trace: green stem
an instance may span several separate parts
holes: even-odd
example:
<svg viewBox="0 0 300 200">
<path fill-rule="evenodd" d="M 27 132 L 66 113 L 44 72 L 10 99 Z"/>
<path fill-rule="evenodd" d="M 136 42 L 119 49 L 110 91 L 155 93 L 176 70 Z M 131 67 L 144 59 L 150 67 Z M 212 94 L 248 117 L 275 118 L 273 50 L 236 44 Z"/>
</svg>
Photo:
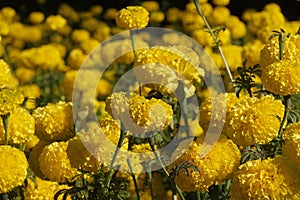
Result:
<svg viewBox="0 0 300 200">
<path fill-rule="evenodd" d="M 8 122 L 10 114 L 5 114 L 7 115 L 1 115 L 2 121 L 3 121 L 4 129 L 5 136 L 4 137 L 5 141 L 4 142 L 5 145 L 8 145 L 9 135 Z"/>
<path fill-rule="evenodd" d="M 130 160 L 130 157 L 128 157 L 127 162 L 130 170 L 131 176 L 132 176 L 135 188 L 135 191 L 137 196 L 137 200 L 140 200 L 139 191 L 139 190 L 136 178 L 134 173 L 133 170 Z"/>
<path fill-rule="evenodd" d="M 130 30 L 130 35 L 131 43 L 133 50 L 134 56 L 134 60 L 136 60 L 137 56 L 136 49 L 135 49 L 134 34 L 134 30 Z"/>
<path fill-rule="evenodd" d="M 156 148 L 155 150 L 154 137 L 150 137 L 149 136 L 148 141 L 153 152 L 156 158 L 159 162 L 164 172 L 170 180 L 172 184 L 172 187 L 175 188 L 175 189 L 179 195 L 181 199 L 181 200 L 185 200 L 185 198 L 182 193 L 180 189 L 177 185 L 172 179 L 170 176 L 169 172 L 166 169 L 160 157 L 157 153 Z"/>
<path fill-rule="evenodd" d="M 195 5 L 198 13 L 200 15 L 209 31 L 213 39 L 216 44 L 216 46 L 221 56 L 223 62 L 225 66 L 227 72 L 229 76 L 231 83 L 235 82 L 234 81 L 233 77 L 231 73 L 230 69 L 224 54 L 220 45 L 220 42 L 217 37 L 214 33 L 209 24 L 206 18 L 200 8 L 200 5 L 199 0 L 194 0 Z"/>
<path fill-rule="evenodd" d="M 197 196 L 197 200 L 201 200 L 202 198 L 201 199 L 201 194 L 198 190 L 198 192 L 196 192 Z"/>
<path fill-rule="evenodd" d="M 152 172 L 149 170 L 147 170 L 147 176 L 148 180 L 147 180 L 150 185 L 149 185 L 151 197 L 152 200 L 154 199 L 154 194 L 152 184 Z"/>
<path fill-rule="evenodd" d="M 105 180 L 104 184 L 106 188 L 109 188 L 110 182 L 113 175 L 115 171 L 114 164 L 119 151 L 125 138 L 127 132 L 122 130 L 121 131 L 120 137 L 116 148 L 116 149 L 114 153 L 113 158 L 110 165 L 110 170 L 108 175 L 106 179 Z"/>
<path fill-rule="evenodd" d="M 282 141 L 282 134 L 284 127 L 285 123 L 287 122 L 290 110 L 291 102 L 291 100 L 290 95 L 286 95 L 288 96 L 284 96 L 284 105 L 285 109 L 283 118 L 281 122 L 278 134 L 278 139 L 279 137 Z"/>
</svg>

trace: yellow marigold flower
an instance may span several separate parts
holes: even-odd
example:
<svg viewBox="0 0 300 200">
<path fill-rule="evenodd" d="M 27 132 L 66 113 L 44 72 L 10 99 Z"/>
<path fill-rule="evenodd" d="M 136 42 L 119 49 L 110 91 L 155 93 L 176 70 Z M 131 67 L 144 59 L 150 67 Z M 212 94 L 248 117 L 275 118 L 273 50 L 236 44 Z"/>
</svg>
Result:
<svg viewBox="0 0 300 200">
<path fill-rule="evenodd" d="M 170 123 L 173 116 L 173 111 L 170 105 L 159 99 L 155 99 L 153 98 L 149 100 L 142 96 L 137 95 L 133 94 L 129 97 L 128 93 L 121 92 L 117 93 L 113 93 L 110 97 L 108 97 L 106 101 L 106 105 L 105 109 L 109 114 L 118 120 L 120 119 L 123 124 L 124 124 L 125 128 L 134 133 L 141 131 L 155 131 L 164 129 Z M 129 112 L 131 118 L 128 119 L 123 117 L 126 112 Z M 144 130 L 140 130 L 140 128 L 135 126 L 135 124 L 144 128 Z M 134 124 L 130 121 L 133 120 Z"/>
<path fill-rule="evenodd" d="M 68 70 L 65 74 L 63 80 L 61 84 L 61 86 L 63 90 L 67 100 L 69 101 L 73 101 L 72 100 L 73 87 L 77 74 L 78 71 L 76 70 Z"/>
<path fill-rule="evenodd" d="M 274 37 L 265 45 L 265 47 L 261 50 L 260 55 L 260 60 L 259 64 L 263 67 L 265 67 L 273 63 L 280 61 L 280 54 L 278 38 Z M 284 41 L 283 55 L 282 60 L 293 61 L 299 61 L 300 47 L 300 36 L 298 35 L 292 35 Z"/>
<path fill-rule="evenodd" d="M 208 18 L 209 22 L 214 25 L 221 25 L 225 24 L 226 20 L 230 17 L 230 10 L 226 7 L 222 6 L 218 6 L 214 8 L 211 14 Z"/>
<path fill-rule="evenodd" d="M 112 88 L 112 84 L 106 80 L 104 79 L 100 79 L 98 83 L 98 85 L 96 91 L 96 97 L 105 97 L 110 95 L 111 93 Z"/>
<path fill-rule="evenodd" d="M 129 106 L 129 111 L 133 121 L 139 126 L 145 127 L 146 131 L 158 131 L 162 130 L 167 127 L 170 123 L 172 119 L 173 115 L 173 112 L 172 107 L 163 101 L 159 99 L 157 99 L 151 98 L 150 100 L 146 99 L 142 96 L 137 95 L 133 95 L 130 97 Z M 137 132 L 131 131 L 135 133 Z"/>
<path fill-rule="evenodd" d="M 204 23 L 204 22 L 201 17 L 194 9 L 194 11 L 190 11 L 184 10 L 186 11 L 182 11 L 180 15 L 180 19 L 182 23 L 182 27 L 185 32 L 188 33 L 189 33 L 197 29 L 201 29 L 203 27 Z"/>
<path fill-rule="evenodd" d="M 9 192 L 13 189 L 18 186 L 20 186 L 23 184 L 27 174 L 28 163 L 25 154 L 21 151 L 8 145 L 1 145 L 0 148 L 0 156 L 1 160 L 0 169 L 0 193 L 5 193 Z"/>
<path fill-rule="evenodd" d="M 284 96 L 289 95 L 300 93 L 300 84 L 299 80 L 300 76 L 300 65 L 298 61 L 293 62 L 295 61 L 290 62 L 285 60 L 268 65 L 262 69 L 262 74 L 261 79 L 262 83 L 268 91 Z"/>
<path fill-rule="evenodd" d="M 6 88 L 0 88 L 0 115 L 6 115 L 10 113 L 14 110 L 14 108 L 23 103 L 24 99 L 24 97 L 18 90 Z"/>
<path fill-rule="evenodd" d="M 109 20 L 115 20 L 116 15 L 118 12 L 119 11 L 115 8 L 108 8 L 105 12 L 103 16 L 104 19 Z"/>
<path fill-rule="evenodd" d="M 56 31 L 64 27 L 67 23 L 66 19 L 60 15 L 51 15 L 46 18 L 46 23 L 51 30 Z"/>
<path fill-rule="evenodd" d="M 35 121 L 34 119 L 29 113 L 26 109 L 19 106 L 17 106 L 10 114 L 8 126 L 8 140 L 9 144 L 14 145 L 20 145 L 24 144 L 32 138 L 34 134 L 35 128 Z M 3 122 L 0 119 L 0 143 L 2 143 L 3 144 L 5 140 L 4 135 L 5 135 Z"/>
<path fill-rule="evenodd" d="M 230 2 L 230 0 L 212 0 L 212 3 L 217 6 L 227 6 Z"/>
<path fill-rule="evenodd" d="M 112 28 L 107 24 L 103 22 L 102 22 L 98 24 L 96 29 L 93 35 L 93 37 L 99 41 L 100 42 L 101 42 L 109 38 L 110 37 L 111 37 Z"/>
<path fill-rule="evenodd" d="M 83 29 L 76 29 L 78 30 L 73 30 L 72 35 L 71 33 L 71 38 L 75 43 L 79 43 L 83 41 L 88 40 L 90 38 L 90 34 L 87 30 Z"/>
<path fill-rule="evenodd" d="M 44 147 L 44 148 L 38 159 L 40 168 L 43 174 L 52 181 L 61 182 L 63 182 L 67 180 L 70 181 L 78 172 L 76 168 L 72 167 L 69 159 L 67 154 L 68 142 L 54 142 Z"/>
<path fill-rule="evenodd" d="M 10 25 L 10 30 L 9 35 L 17 40 L 18 40 L 21 42 L 32 42 L 37 43 L 41 41 L 42 37 L 42 29 L 37 26 L 31 26 L 25 25 L 19 22 L 15 22 Z"/>
<path fill-rule="evenodd" d="M 270 96 L 263 96 L 262 98 L 250 97 L 243 100 L 237 103 L 229 110 L 228 117 L 228 123 L 224 128 L 224 133 L 230 138 L 237 144 L 243 146 L 249 146 L 255 144 L 265 144 L 271 141 L 275 137 L 277 136 L 281 121 L 278 118 L 282 119 L 284 112 L 284 106 L 280 100 L 276 100 Z"/>
<path fill-rule="evenodd" d="M 240 165 L 239 169 L 234 174 L 231 188 L 230 195 L 233 200 L 238 200 L 243 199 L 247 200 L 254 199 L 296 199 L 292 197 L 299 191 L 299 173 L 296 173 L 290 169 L 287 165 L 288 160 L 283 158 L 280 156 L 275 158 L 269 158 L 265 160 L 252 160 Z"/>
<path fill-rule="evenodd" d="M 30 23 L 35 24 L 39 24 L 43 22 L 45 17 L 45 16 L 42 12 L 36 11 L 30 13 L 28 18 L 30 22 Z"/>
<path fill-rule="evenodd" d="M 143 50 L 142 52 L 137 55 L 137 59 L 135 60 L 134 67 L 137 67 L 143 65 L 152 63 L 161 64 L 172 68 L 187 79 L 192 82 L 197 82 L 197 83 L 201 82 L 201 78 L 204 74 L 204 71 L 198 68 L 199 61 L 195 60 L 194 61 L 195 57 L 190 57 L 195 55 L 191 49 L 187 48 L 181 48 L 181 46 L 172 46 L 168 47 L 155 46 L 148 49 Z"/>
<path fill-rule="evenodd" d="M 160 8 L 160 6 L 158 2 L 156 1 L 143 1 L 142 3 L 141 1 L 141 6 L 148 10 L 149 12 L 158 11 Z"/>
<path fill-rule="evenodd" d="M 283 152 L 286 157 L 287 157 L 299 167 L 300 165 L 300 122 L 296 122 L 298 123 L 292 123 L 287 126 L 283 133 L 283 137 L 285 142 L 283 144 Z"/>
<path fill-rule="evenodd" d="M 39 107 L 34 110 L 32 114 L 36 121 L 35 131 L 37 136 L 42 140 L 54 141 L 59 140 L 67 140 L 74 136 L 73 130 L 74 126 L 74 122 L 72 112 L 72 102 L 59 102 L 57 103 L 50 103 L 43 107 Z"/>
<path fill-rule="evenodd" d="M 243 48 L 242 53 L 242 57 L 247 60 L 247 64 L 248 66 L 252 66 L 258 63 L 260 58 L 260 52 L 263 48 L 264 46 L 262 42 L 260 40 L 256 39 L 254 40 L 253 40 L 244 44 L 242 48 Z"/>
<path fill-rule="evenodd" d="M 7 7 L 3 7 L 0 12 L 5 19 L 11 21 L 16 15 L 16 11 L 11 7 L 5 6 Z"/>
<path fill-rule="evenodd" d="M 67 61 L 69 65 L 72 69 L 79 69 L 84 60 L 87 56 L 88 55 L 84 54 L 82 50 L 78 48 L 76 48 L 74 49 L 70 52 L 68 56 Z"/>
<path fill-rule="evenodd" d="M 39 140 L 37 144 L 31 149 L 28 160 L 29 165 L 30 169 L 34 172 L 35 175 L 41 178 L 44 178 L 45 176 L 42 172 L 40 168 L 39 162 L 38 160 L 40 155 L 45 147 L 46 146 L 50 144 L 51 142 L 46 141 L 42 140 Z"/>
<path fill-rule="evenodd" d="M 165 18 L 165 14 L 161 11 L 154 11 L 150 13 L 150 22 L 154 23 L 158 23 L 162 22 Z"/>
<path fill-rule="evenodd" d="M 234 39 L 239 39 L 243 37 L 247 34 L 247 28 L 246 26 L 238 17 L 234 16 L 231 15 L 225 22 L 225 26 L 230 30 L 231 36 Z"/>
<path fill-rule="evenodd" d="M 88 151 L 82 142 L 79 137 L 77 137 L 70 139 L 68 142 L 68 146 L 66 151 L 69 159 L 70 161 L 71 166 L 77 169 L 82 169 L 87 170 L 90 172 L 96 172 L 98 169 L 100 165 L 99 161 Z"/>
<path fill-rule="evenodd" d="M 6 87 L 10 85 L 10 83 L 12 76 L 9 65 L 2 59 L 0 59 L 0 72 L 1 70 L 0 77 L 0 88 Z"/>
<path fill-rule="evenodd" d="M 120 10 L 116 15 L 116 22 L 118 26 L 122 28 L 127 29 L 143 28 L 147 26 L 148 24 L 149 19 L 149 15 L 148 11 L 144 8 L 140 6 L 127 6 L 127 7 Z"/>
<path fill-rule="evenodd" d="M 242 58 L 242 47 L 237 45 L 233 45 L 229 44 L 222 47 L 224 54 L 227 60 L 229 66 L 231 70 L 231 71 L 235 72 L 236 71 L 237 67 L 242 66 L 243 61 Z M 224 64 L 223 65 L 225 68 Z"/>
<path fill-rule="evenodd" d="M 205 46 L 211 46 L 209 47 L 215 46 L 215 44 L 212 37 L 211 36 L 209 32 L 204 29 L 197 29 L 193 31 L 192 35 L 193 39 L 195 39 L 200 45 Z"/>
<path fill-rule="evenodd" d="M 24 67 L 18 67 L 15 71 L 15 76 L 18 80 L 20 84 L 23 84 L 29 81 L 34 77 L 36 73 L 34 69 L 32 69 Z"/>
<path fill-rule="evenodd" d="M 83 53 L 89 54 L 93 49 L 97 47 L 100 43 L 98 40 L 91 38 L 87 40 L 81 42 L 80 45 L 81 49 L 85 52 Z"/>
<path fill-rule="evenodd" d="M 62 185 L 57 183 L 57 182 L 42 180 L 38 180 L 37 183 L 38 183 L 38 187 L 36 189 L 32 189 L 31 191 L 26 189 L 24 194 L 26 199 L 31 200 L 53 200 L 56 193 L 61 190 L 66 189 L 70 189 L 70 187 L 66 185 Z M 59 200 L 63 200 L 63 195 L 60 195 L 58 199 Z M 70 200 L 71 200 L 71 197 L 69 196 L 65 199 Z"/>
<path fill-rule="evenodd" d="M 93 5 L 90 9 L 90 10 L 94 15 L 98 15 L 102 14 L 103 10 L 103 7 L 100 5 Z"/>
<path fill-rule="evenodd" d="M 243 99 L 243 97 L 237 98 L 236 94 L 234 93 L 226 93 L 222 94 L 219 94 L 212 96 L 214 98 L 207 98 L 201 103 L 200 108 L 199 116 L 200 124 L 203 129 L 206 132 L 208 130 L 209 126 L 214 127 L 218 127 L 221 119 L 223 118 L 224 119 L 220 122 L 222 123 L 226 123 L 227 122 L 226 118 L 229 112 L 230 108 Z M 213 103 L 215 115 L 213 119 L 212 117 L 212 103 Z M 218 110 L 218 108 L 223 108 L 226 110 Z M 225 117 L 223 116 L 226 115 Z"/>
<path fill-rule="evenodd" d="M 75 9 L 69 5 L 65 3 L 63 3 L 59 6 L 58 10 L 58 14 L 59 14 L 67 19 L 71 22 L 75 22 L 75 23 L 79 21 L 80 20 L 79 13 L 75 11 Z"/>
<path fill-rule="evenodd" d="M 175 23 L 175 22 L 179 21 L 180 17 L 179 14 L 180 16 L 180 9 L 176 7 L 173 7 L 169 8 L 166 12 L 166 20 L 171 23 Z"/>
<path fill-rule="evenodd" d="M 215 145 L 208 144 L 202 143 L 203 137 L 192 143 L 187 151 L 179 158 L 175 161 L 175 165 L 179 165 L 183 163 L 188 161 L 192 164 L 198 167 L 199 171 L 194 170 L 190 168 L 187 169 L 188 173 L 185 172 L 185 170 L 180 170 L 178 175 L 175 178 L 175 183 L 179 186 L 181 190 L 188 192 L 207 191 L 208 187 L 212 185 L 221 183 L 227 179 L 230 179 L 234 172 L 238 168 L 240 161 L 241 156 L 239 150 L 235 144 L 230 140 L 225 137 L 227 136 L 221 135 L 219 139 Z"/>
</svg>

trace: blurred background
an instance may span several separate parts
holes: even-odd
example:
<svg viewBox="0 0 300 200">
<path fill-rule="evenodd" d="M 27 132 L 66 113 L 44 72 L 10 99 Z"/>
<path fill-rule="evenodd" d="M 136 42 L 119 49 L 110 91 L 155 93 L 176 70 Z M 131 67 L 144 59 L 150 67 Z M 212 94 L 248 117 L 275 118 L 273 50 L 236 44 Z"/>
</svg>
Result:
<svg viewBox="0 0 300 200">
<path fill-rule="evenodd" d="M 87 10 L 91 6 L 96 4 L 100 4 L 105 8 L 113 7 L 119 9 L 129 5 L 139 5 L 140 0 L 47 0 L 22 0 L 0 0 L 0 8 L 4 6 L 10 6 L 17 10 L 21 15 L 27 16 L 29 12 L 34 11 L 41 11 L 45 14 L 52 14 L 56 12 L 58 5 L 64 2 L 67 3 L 73 7 L 76 11 Z M 228 7 L 233 15 L 240 16 L 244 10 L 252 8 L 258 10 L 262 9 L 263 6 L 267 4 L 272 2 L 280 5 L 283 14 L 290 20 L 300 20 L 300 0 L 242 0 L 231 0 L 231 1 Z M 174 6 L 184 8 L 184 5 L 190 0 L 162 0 L 157 2 L 159 2 L 163 11 L 169 7 Z"/>
</svg>

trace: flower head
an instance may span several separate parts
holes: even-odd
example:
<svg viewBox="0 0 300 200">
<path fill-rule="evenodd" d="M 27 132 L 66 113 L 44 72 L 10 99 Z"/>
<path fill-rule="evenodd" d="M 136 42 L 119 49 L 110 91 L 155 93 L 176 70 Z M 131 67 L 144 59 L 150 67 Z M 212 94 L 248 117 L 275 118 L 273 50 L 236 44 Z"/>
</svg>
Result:
<svg viewBox="0 0 300 200">
<path fill-rule="evenodd" d="M 16 187 L 22 185 L 26 177 L 27 173 L 28 163 L 25 155 L 24 152 L 20 151 L 20 150 L 7 145 L 1 145 L 0 148 L 0 161 L 1 159 L 0 168 L 0 193 L 6 193 L 10 191 Z"/>
<path fill-rule="evenodd" d="M 295 199 L 292 198 L 295 194 L 299 192 L 299 174 L 295 173 L 295 171 L 291 170 L 287 164 L 288 160 L 284 159 L 284 158 L 280 156 L 275 158 L 269 158 L 265 160 L 252 160 L 245 163 L 241 165 L 234 175 L 233 178 L 230 194 L 233 200 L 238 200 L 243 199 L 247 200 L 254 199 Z"/>
<path fill-rule="evenodd" d="M 5 88 L 1 88 L 0 91 L 0 115 L 6 115 L 12 112 L 16 106 L 21 104 L 24 100 L 24 96 L 18 91 L 14 89 Z"/>
<path fill-rule="evenodd" d="M 35 130 L 35 121 L 34 119 L 25 108 L 18 106 L 10 113 L 10 114 L 8 126 L 8 133 L 9 131 L 8 140 L 9 144 L 14 145 L 20 145 L 24 144 L 32 138 L 34 134 Z M 3 144 L 5 140 L 4 135 L 4 128 L 2 120 L 0 120 L 0 143 L 2 143 Z"/>
<path fill-rule="evenodd" d="M 143 28 L 147 26 L 148 25 L 149 17 L 149 12 L 144 8 L 140 6 L 127 6 L 127 7 L 120 10 L 116 15 L 116 22 L 118 26 L 122 28 L 127 29 Z"/>
<path fill-rule="evenodd" d="M 68 102 L 69 103 L 63 102 L 56 103 L 50 103 L 43 107 L 39 107 L 33 111 L 33 114 L 32 114 L 36 121 L 36 128 L 35 126 L 36 135 L 42 140 L 52 141 L 61 140 L 66 140 L 74 136 L 73 131 L 74 126 L 74 122 L 72 112 L 72 103 Z"/>
<path fill-rule="evenodd" d="M 299 83 L 300 75 L 300 65 L 299 61 L 293 61 L 281 60 L 283 61 L 276 62 L 269 65 L 263 68 L 262 67 L 262 72 L 261 81 L 267 90 L 280 95 L 284 96 L 289 95 L 293 95 L 299 93 L 300 93 L 300 81 Z"/>
<path fill-rule="evenodd" d="M 182 190 L 187 192 L 206 191 L 208 187 L 214 184 L 218 184 L 230 178 L 239 165 L 241 155 L 239 150 L 235 144 L 230 140 L 225 137 L 227 136 L 221 135 L 218 141 L 214 146 L 210 144 L 203 143 L 203 137 L 195 142 L 191 144 L 190 148 L 178 159 L 175 161 L 175 165 L 179 165 L 184 162 L 190 161 L 195 166 L 199 169 L 199 171 L 189 168 L 186 171 L 182 169 L 176 177 L 175 181 Z"/>
<path fill-rule="evenodd" d="M 270 96 L 265 96 L 259 99 L 255 97 L 250 98 L 246 98 L 233 106 L 229 111 L 228 122 L 225 127 L 224 133 L 230 138 L 237 144 L 243 146 L 247 146 L 255 144 L 265 144 L 271 141 L 277 135 L 284 112 L 284 106 L 280 100 L 276 100 Z"/>
<path fill-rule="evenodd" d="M 78 173 L 76 168 L 72 167 L 69 159 L 67 154 L 68 142 L 53 142 L 45 147 L 40 155 L 38 160 L 40 168 L 43 174 L 52 181 L 61 182 L 65 182 L 63 181 L 69 180 L 69 181 Z"/>
<path fill-rule="evenodd" d="M 2 59 L 0 59 L 0 72 L 1 70 L 0 77 L 0 88 L 9 86 L 10 84 L 11 79 L 12 75 L 8 64 Z"/>
<path fill-rule="evenodd" d="M 283 133 L 284 143 L 282 149 L 283 147 L 283 152 L 285 156 L 286 156 L 292 161 L 299 167 L 300 165 L 300 122 L 296 122 L 298 123 L 292 123 L 287 126 Z"/>
</svg>

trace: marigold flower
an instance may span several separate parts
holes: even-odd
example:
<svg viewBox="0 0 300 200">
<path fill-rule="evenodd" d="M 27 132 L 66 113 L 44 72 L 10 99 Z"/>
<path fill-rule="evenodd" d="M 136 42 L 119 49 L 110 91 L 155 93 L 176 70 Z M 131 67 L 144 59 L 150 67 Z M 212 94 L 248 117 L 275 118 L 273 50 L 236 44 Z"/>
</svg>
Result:
<svg viewBox="0 0 300 200">
<path fill-rule="evenodd" d="M 166 20 L 171 23 L 175 23 L 175 22 L 179 21 L 180 17 L 180 9 L 176 7 L 173 7 L 169 8 L 166 12 Z"/>
<path fill-rule="evenodd" d="M 158 2 L 156 1 L 143 1 L 142 3 L 141 1 L 141 6 L 148 10 L 149 12 L 158 11 L 160 8 L 160 6 Z"/>
<path fill-rule="evenodd" d="M 6 87 L 10 85 L 11 78 L 12 76 L 9 65 L 2 59 L 0 59 L 0 72 L 1 70 L 0 77 L 0 88 Z"/>
<path fill-rule="evenodd" d="M 13 22 L 10 26 L 10 30 L 9 35 L 17 40 L 24 42 L 32 42 L 37 43 L 41 41 L 42 37 L 42 29 L 36 26 L 30 26 L 23 24 L 19 22 Z"/>
<path fill-rule="evenodd" d="M 259 63 L 262 67 L 262 69 L 273 63 L 280 61 L 280 52 L 278 38 L 273 36 L 261 51 L 260 54 L 260 59 Z M 291 61 L 299 61 L 300 47 L 300 36 L 298 35 L 293 35 L 285 39 L 284 43 L 283 54 L 282 60 Z"/>
<path fill-rule="evenodd" d="M 67 61 L 69 65 L 72 69 L 78 69 L 80 68 L 82 63 L 83 63 L 84 59 L 86 59 L 87 55 L 84 53 L 83 52 L 80 48 L 76 48 L 74 49 L 70 52 L 68 56 Z"/>
<path fill-rule="evenodd" d="M 211 24 L 216 25 L 221 25 L 225 24 L 226 20 L 230 17 L 230 10 L 226 7 L 222 6 L 218 6 L 214 8 L 210 16 L 208 16 L 208 19 Z"/>
<path fill-rule="evenodd" d="M 127 7 L 120 10 L 116 15 L 116 22 L 118 26 L 122 28 L 127 29 L 143 28 L 147 26 L 148 24 L 149 19 L 149 15 L 148 11 L 144 8 L 140 6 L 127 6 Z"/>
<path fill-rule="evenodd" d="M 28 68 L 24 67 L 18 67 L 15 71 L 15 76 L 18 80 L 20 84 L 23 84 L 30 81 L 36 74 L 36 71 L 33 69 Z"/>
<path fill-rule="evenodd" d="M 78 30 L 73 30 L 72 35 L 71 33 L 71 38 L 75 43 L 79 43 L 83 41 L 88 40 L 90 38 L 90 34 L 87 30 L 83 29 L 76 29 Z"/>
<path fill-rule="evenodd" d="M 230 0 L 212 0 L 212 3 L 217 6 L 227 6 L 230 2 Z"/>
<path fill-rule="evenodd" d="M 35 121 L 34 119 L 29 113 L 26 109 L 19 106 L 17 106 L 10 114 L 8 126 L 8 131 L 9 135 L 8 136 L 8 140 L 9 144 L 14 145 L 20 145 L 24 144 L 32 138 L 34 134 L 35 128 Z M 3 144 L 5 140 L 4 135 L 5 135 L 3 122 L 0 119 L 0 143 L 2 143 Z"/>
<path fill-rule="evenodd" d="M 168 47 L 155 46 L 148 49 L 143 50 L 142 52 L 137 55 L 137 59 L 135 60 L 134 67 L 136 67 L 152 63 L 161 64 L 172 68 L 187 79 L 192 82 L 197 82 L 197 83 L 201 82 L 201 78 L 204 74 L 204 71 L 198 68 L 199 60 L 194 60 L 196 55 L 191 49 L 189 50 L 185 48 L 181 48 L 181 46 L 172 46 Z"/>
<path fill-rule="evenodd" d="M 0 168 L 0 193 L 5 193 L 9 192 L 13 189 L 18 186 L 20 186 L 23 184 L 27 174 L 28 163 L 25 155 L 24 152 L 20 151 L 21 150 L 15 148 L 8 145 L 1 145 L 0 148 L 0 157 L 1 161 Z"/>
<path fill-rule="evenodd" d="M 76 168 L 72 167 L 69 159 L 67 154 L 68 142 L 54 142 L 43 148 L 42 153 L 41 153 L 38 160 L 39 162 L 40 169 L 44 175 L 52 181 L 61 182 L 68 180 L 70 181 L 78 172 Z"/>
<path fill-rule="evenodd" d="M 268 65 L 262 69 L 262 74 L 261 79 L 262 83 L 268 91 L 284 96 L 289 95 L 293 95 L 299 93 L 300 93 L 300 84 L 299 80 L 300 76 L 300 65 L 299 61 L 294 61 L 290 62 L 285 60 Z"/>
<path fill-rule="evenodd" d="M 283 144 L 283 152 L 286 157 L 287 157 L 299 167 L 300 165 L 300 122 L 296 122 L 298 123 L 293 123 L 289 124 L 283 132 L 283 135 L 282 133 L 285 142 Z"/>
<path fill-rule="evenodd" d="M 251 41 L 250 41 L 244 44 L 242 48 L 242 56 L 246 61 L 247 59 L 247 64 L 248 66 L 252 66 L 258 63 L 259 63 L 260 56 L 260 52 L 264 47 L 264 45 L 260 40 L 256 39 Z"/>
<path fill-rule="evenodd" d="M 179 158 L 175 161 L 175 165 L 179 165 L 183 162 L 189 161 L 199 169 L 199 171 L 189 168 L 187 169 L 188 173 L 184 172 L 186 171 L 181 169 L 175 179 L 176 184 L 180 187 L 180 189 L 187 192 L 206 191 L 210 185 L 221 183 L 227 179 L 231 178 L 235 170 L 238 168 L 241 156 L 239 150 L 235 144 L 230 140 L 225 137 L 227 136 L 221 135 L 219 139 L 215 145 L 207 144 L 203 143 L 203 137 L 192 143 L 187 151 Z M 205 151 L 209 151 L 208 153 Z"/>
<path fill-rule="evenodd" d="M 70 161 L 71 166 L 77 169 L 82 169 L 87 170 L 90 172 L 95 172 L 99 169 L 98 168 L 100 165 L 99 161 L 88 151 L 78 136 L 69 140 L 68 141 L 68 146 L 66 151 L 67 153 L 67 155 Z"/>
<path fill-rule="evenodd" d="M 31 23 L 34 24 L 39 24 L 43 22 L 45 17 L 45 16 L 42 12 L 36 11 L 30 13 L 28 18 Z"/>
<path fill-rule="evenodd" d="M 50 103 L 43 107 L 39 107 L 34 110 L 32 114 L 36 121 L 35 132 L 39 139 L 44 140 L 50 141 L 63 140 L 67 140 L 74 136 L 73 130 L 74 126 L 74 122 L 72 112 L 72 102 L 65 103 L 67 102 L 59 102 L 57 103 Z"/>
<path fill-rule="evenodd" d="M 239 169 L 234 174 L 231 188 L 230 195 L 233 200 L 238 200 L 243 199 L 247 200 L 254 199 L 296 199 L 292 197 L 299 192 L 299 174 L 292 170 L 287 165 L 288 160 L 285 159 L 280 156 L 275 158 L 269 158 L 265 160 L 252 160 L 240 165 Z"/>
<path fill-rule="evenodd" d="M 165 18 L 165 14 L 161 11 L 154 11 L 150 13 L 150 19 L 149 21 L 153 23 L 158 23 L 162 22 Z"/>
<path fill-rule="evenodd" d="M 276 100 L 270 96 L 263 96 L 262 98 L 250 97 L 246 98 L 241 101 L 237 103 L 229 109 L 228 122 L 224 128 L 223 132 L 237 144 L 243 146 L 249 146 L 255 144 L 265 144 L 271 141 L 275 137 L 277 136 L 280 125 L 284 112 L 284 106 L 280 100 Z"/>
<path fill-rule="evenodd" d="M 153 98 L 149 100 L 142 96 L 137 95 L 133 94 L 129 97 L 128 93 L 120 92 L 118 93 L 113 93 L 106 101 L 106 111 L 117 120 L 121 120 L 126 129 L 133 133 L 138 133 L 141 131 L 145 132 L 162 130 L 170 123 L 173 116 L 173 111 L 170 105 L 159 99 L 155 99 Z M 127 111 L 131 118 L 124 117 Z"/>
<path fill-rule="evenodd" d="M 244 37 L 247 33 L 247 28 L 245 24 L 239 18 L 235 16 L 230 16 L 225 22 L 225 26 L 230 30 L 231 36 L 234 39 L 239 39 Z"/>
<path fill-rule="evenodd" d="M 212 127 L 218 127 L 220 123 L 224 124 L 228 121 L 227 117 L 229 113 L 230 108 L 243 99 L 243 97 L 238 98 L 235 93 L 225 93 L 223 94 L 219 94 L 212 96 L 214 98 L 207 98 L 201 103 L 200 108 L 199 116 L 200 124 L 203 129 L 206 132 L 208 130 L 209 126 Z M 214 107 L 214 114 L 214 118 L 212 118 L 212 110 Z M 219 110 L 219 108 L 223 108 L 225 110 Z M 221 121 L 222 117 L 224 119 Z M 223 116 L 226 115 L 225 117 Z"/>
<path fill-rule="evenodd" d="M 51 15 L 46 18 L 46 23 L 49 27 L 51 30 L 56 31 L 64 27 L 67 23 L 66 19 L 60 15 Z"/>
<path fill-rule="evenodd" d="M 1 88 L 0 91 L 0 115 L 6 115 L 12 112 L 17 105 L 19 105 L 23 103 L 24 99 L 24 97 L 18 90 L 6 88 Z"/>
</svg>

